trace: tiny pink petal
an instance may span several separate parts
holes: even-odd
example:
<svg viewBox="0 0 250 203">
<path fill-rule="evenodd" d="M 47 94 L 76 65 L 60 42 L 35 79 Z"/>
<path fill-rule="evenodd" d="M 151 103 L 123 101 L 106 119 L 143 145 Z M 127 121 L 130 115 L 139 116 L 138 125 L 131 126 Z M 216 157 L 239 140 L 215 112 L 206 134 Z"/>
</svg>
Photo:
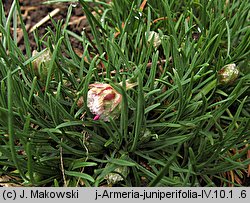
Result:
<svg viewBox="0 0 250 203">
<path fill-rule="evenodd" d="M 96 115 L 93 120 L 96 120 L 94 121 L 99 120 L 100 116 L 101 115 Z"/>
</svg>

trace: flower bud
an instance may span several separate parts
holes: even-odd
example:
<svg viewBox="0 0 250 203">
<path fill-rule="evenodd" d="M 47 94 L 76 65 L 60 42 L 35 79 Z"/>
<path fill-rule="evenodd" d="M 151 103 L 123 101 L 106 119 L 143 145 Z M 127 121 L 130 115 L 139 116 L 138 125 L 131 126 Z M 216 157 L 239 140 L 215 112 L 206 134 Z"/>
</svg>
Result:
<svg viewBox="0 0 250 203">
<path fill-rule="evenodd" d="M 114 172 L 118 172 L 116 173 L 110 173 L 105 176 L 105 180 L 106 179 L 108 184 L 111 185 L 118 183 L 119 181 L 123 181 L 124 180 L 122 176 L 120 175 L 121 174 L 124 176 L 124 177 L 128 177 L 127 176 L 129 172 L 129 171 L 128 167 L 124 166 L 121 166 L 117 167 L 114 171 Z M 120 173 L 120 174 L 117 174 L 119 173 Z"/>
<path fill-rule="evenodd" d="M 114 119 L 118 117 L 120 113 L 120 106 L 122 99 L 122 95 L 117 92 L 113 87 L 108 84 L 99 83 L 95 83 L 89 85 L 90 90 L 88 91 L 87 100 L 87 105 L 91 112 L 95 115 L 94 120 L 98 120 L 100 119 L 105 121 L 109 121 L 109 117 L 113 118 Z"/>
<path fill-rule="evenodd" d="M 48 72 L 48 69 L 51 58 L 51 52 L 47 48 L 42 54 L 32 61 L 33 66 L 34 68 L 34 72 L 37 77 L 41 80 L 45 80 L 47 76 Z M 35 50 L 32 53 L 32 57 L 40 53 Z"/>
<path fill-rule="evenodd" d="M 148 37 L 147 41 L 150 43 L 153 38 L 153 45 L 156 49 L 157 48 L 161 45 L 161 41 L 159 33 L 158 33 L 154 31 L 150 31 Z"/>
<path fill-rule="evenodd" d="M 239 70 L 237 69 L 236 64 L 232 63 L 234 64 L 228 64 L 226 65 L 218 71 L 218 77 L 219 83 L 223 85 L 232 84 L 237 78 L 239 74 Z"/>
</svg>

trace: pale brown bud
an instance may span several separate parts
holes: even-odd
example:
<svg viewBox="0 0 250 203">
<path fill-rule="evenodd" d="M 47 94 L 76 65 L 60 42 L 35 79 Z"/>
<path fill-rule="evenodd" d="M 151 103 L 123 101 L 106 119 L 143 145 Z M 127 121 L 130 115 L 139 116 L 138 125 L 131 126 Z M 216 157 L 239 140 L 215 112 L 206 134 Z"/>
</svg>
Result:
<svg viewBox="0 0 250 203">
<path fill-rule="evenodd" d="M 239 72 L 238 67 L 237 69 L 236 64 L 232 63 L 234 64 L 228 64 L 224 66 L 224 67 L 219 70 L 218 75 L 218 79 L 220 84 L 224 85 L 231 84 L 238 78 Z"/>
</svg>

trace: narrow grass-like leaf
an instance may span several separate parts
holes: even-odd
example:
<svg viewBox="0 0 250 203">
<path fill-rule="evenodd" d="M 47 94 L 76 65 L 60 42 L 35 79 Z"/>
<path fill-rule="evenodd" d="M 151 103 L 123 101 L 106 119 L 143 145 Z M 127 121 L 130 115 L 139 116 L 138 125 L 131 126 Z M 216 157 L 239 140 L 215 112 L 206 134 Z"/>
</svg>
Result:
<svg viewBox="0 0 250 203">
<path fill-rule="evenodd" d="M 96 181 L 89 175 L 85 173 L 70 171 L 65 171 L 65 173 L 66 175 L 76 177 L 84 179 L 82 180 L 87 180 L 93 183 L 94 182 Z"/>
<path fill-rule="evenodd" d="M 109 162 L 120 166 L 136 166 L 136 163 L 131 162 L 126 160 L 120 159 L 109 159 Z"/>
<path fill-rule="evenodd" d="M 80 161 L 82 162 L 74 162 L 72 166 L 72 170 L 74 170 L 78 168 L 86 167 L 97 166 L 97 163 L 93 162 L 86 162 Z"/>
<path fill-rule="evenodd" d="M 13 83 L 11 73 L 9 70 L 8 73 L 7 78 L 8 84 L 7 88 L 8 92 L 8 125 L 9 143 L 9 147 L 10 145 L 12 159 L 17 168 L 19 172 L 21 177 L 25 180 L 27 180 L 22 168 L 19 163 L 19 161 L 17 157 L 17 153 L 15 147 L 15 134 L 14 130 L 13 107 L 12 101 L 13 103 Z"/>
<path fill-rule="evenodd" d="M 132 141 L 133 144 L 132 145 L 130 151 L 134 152 L 136 148 L 138 143 L 139 137 L 143 128 L 143 123 L 144 107 L 143 102 L 144 104 L 143 84 L 142 77 L 140 73 L 138 76 L 138 96 L 136 112 L 136 116 L 134 132 L 134 137 Z"/>
<path fill-rule="evenodd" d="M 177 148 L 173 154 L 172 154 L 167 163 L 161 170 L 157 176 L 150 182 L 148 186 L 151 187 L 156 186 L 159 182 L 165 175 L 167 173 L 170 166 L 176 157 L 181 147 L 180 143 Z"/>
</svg>

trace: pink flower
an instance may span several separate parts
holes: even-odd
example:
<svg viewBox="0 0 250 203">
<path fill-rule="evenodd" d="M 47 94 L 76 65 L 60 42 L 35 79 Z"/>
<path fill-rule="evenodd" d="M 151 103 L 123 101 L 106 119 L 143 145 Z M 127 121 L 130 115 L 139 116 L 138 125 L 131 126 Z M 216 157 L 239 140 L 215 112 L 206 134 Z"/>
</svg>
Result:
<svg viewBox="0 0 250 203">
<path fill-rule="evenodd" d="M 87 105 L 91 112 L 91 113 L 95 115 L 94 120 L 98 120 L 100 119 L 108 122 L 110 117 L 114 119 L 118 117 L 120 113 L 120 106 L 122 99 L 122 95 L 117 92 L 111 85 L 102 83 L 95 83 L 89 85 L 90 90 L 88 91 L 87 100 Z"/>
</svg>

